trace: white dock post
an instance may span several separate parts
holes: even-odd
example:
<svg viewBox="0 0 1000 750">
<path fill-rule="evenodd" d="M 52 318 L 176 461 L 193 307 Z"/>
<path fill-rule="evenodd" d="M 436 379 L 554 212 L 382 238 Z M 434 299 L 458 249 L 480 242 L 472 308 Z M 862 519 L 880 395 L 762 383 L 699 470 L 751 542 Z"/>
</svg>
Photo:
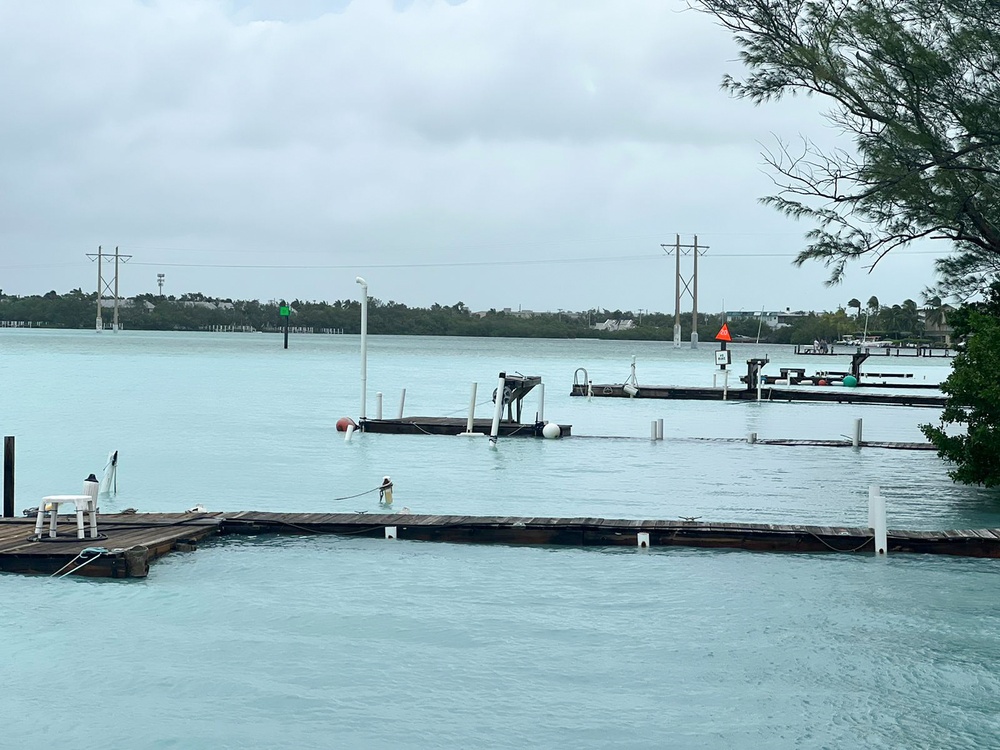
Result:
<svg viewBox="0 0 1000 750">
<path fill-rule="evenodd" d="M 875 544 L 875 555 L 887 555 L 887 529 L 885 500 L 880 493 L 880 487 L 872 484 L 869 488 L 869 527 L 873 531 Z"/>
<path fill-rule="evenodd" d="M 656 420 L 652 420 L 650 424 L 650 437 L 651 441 L 656 441 L 657 437 L 657 429 Z"/>
<path fill-rule="evenodd" d="M 713 382 L 712 386 L 713 388 L 717 387 L 717 373 L 713 373 Z"/>
<path fill-rule="evenodd" d="M 757 384 L 757 401 L 760 402 L 762 398 L 762 379 L 758 369 Z"/>
<path fill-rule="evenodd" d="M 376 392 L 376 420 L 382 420 L 383 408 L 383 392 Z"/>
<path fill-rule="evenodd" d="M 663 436 L 664 420 L 661 418 L 656 420 L 656 440 L 663 440 Z"/>
<path fill-rule="evenodd" d="M 353 436 L 355 429 L 354 423 L 348 425 L 345 434 L 345 442 L 350 442 Z"/>
<path fill-rule="evenodd" d="M 476 403 L 477 391 L 478 383 L 472 382 L 467 422 L 466 434 L 472 434 L 474 430 L 474 418 Z"/>
<path fill-rule="evenodd" d="M 724 371 L 723 392 L 723 401 L 726 401 L 728 396 L 728 379 L 729 372 L 728 368 Z"/>
<path fill-rule="evenodd" d="M 405 404 L 406 390 L 407 389 L 403 388 L 401 394 L 400 404 L 399 408 L 398 419 L 401 420 L 403 419 L 404 405 Z"/>
<path fill-rule="evenodd" d="M 757 433 L 755 432 L 750 432 L 748 435 L 748 443 L 751 444 L 755 444 L 757 441 Z"/>
<path fill-rule="evenodd" d="M 539 390 L 539 402 L 538 411 L 536 419 L 536 422 L 540 423 L 544 423 L 544 400 L 545 388 L 544 383 L 539 383 L 537 387 Z"/>
<path fill-rule="evenodd" d="M 490 440 L 491 446 L 496 447 L 500 423 L 504 405 L 504 393 L 506 377 L 504 372 L 500 372 L 495 398 L 495 407 L 490 436 Z"/>
<path fill-rule="evenodd" d="M 861 447 L 862 437 L 862 418 L 856 418 L 854 424 L 854 430 L 852 438 L 852 446 L 856 448 Z"/>
</svg>

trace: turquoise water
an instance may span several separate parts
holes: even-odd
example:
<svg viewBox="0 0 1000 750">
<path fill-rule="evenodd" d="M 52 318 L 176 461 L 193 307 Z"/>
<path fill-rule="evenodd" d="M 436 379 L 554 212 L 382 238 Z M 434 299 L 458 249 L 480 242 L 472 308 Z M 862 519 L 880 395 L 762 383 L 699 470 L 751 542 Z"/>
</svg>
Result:
<svg viewBox="0 0 1000 750">
<path fill-rule="evenodd" d="M 980 747 L 994 745 L 1000 724 L 996 561 L 907 556 L 792 555 L 673 549 L 653 551 L 487 547 L 329 537 L 224 539 L 157 562 L 147 580 L 122 582 L 1 576 L 0 653 L 9 689 L 0 711 L 6 747 L 261 747 Z M 102 470 L 109 449 L 120 449 L 119 495 L 101 500 L 103 510 L 179 511 L 199 503 L 216 510 L 377 511 L 377 495 L 337 500 L 375 487 L 386 473 L 396 482 L 395 507 L 425 513 L 672 518 L 701 515 L 705 520 L 864 524 L 868 484 L 881 484 L 892 528 L 1000 527 L 1000 505 L 991 493 L 953 486 L 933 453 L 767 446 L 695 438 L 838 438 L 864 417 L 866 440 L 918 440 L 917 423 L 936 418 L 936 410 L 835 405 L 630 401 L 569 398 L 574 369 L 585 366 L 594 382 L 623 382 L 634 354 L 640 384 L 711 384 L 713 345 L 694 350 L 653 343 L 370 337 L 368 415 L 380 390 L 393 417 L 405 387 L 407 415 L 464 415 L 472 381 L 487 400 L 499 369 L 543 376 L 546 418 L 574 425 L 572 439 L 502 441 L 494 452 L 482 438 L 360 435 L 347 444 L 332 424 L 359 411 L 358 337 L 293 336 L 287 352 L 274 335 L 1 331 L 0 336 L 0 433 L 17 435 L 18 509 L 56 492 L 75 492 L 85 474 Z M 947 374 L 947 361 L 889 359 L 870 365 L 872 371 L 907 371 L 935 383 Z M 847 360 L 795 358 L 787 348 L 771 347 L 772 365 L 843 370 Z M 665 441 L 649 442 L 649 421 L 665 418 Z M 734 362 L 758 354 L 754 348 L 735 347 Z M 49 717 L 41 707 L 54 695 L 60 708 Z"/>
</svg>

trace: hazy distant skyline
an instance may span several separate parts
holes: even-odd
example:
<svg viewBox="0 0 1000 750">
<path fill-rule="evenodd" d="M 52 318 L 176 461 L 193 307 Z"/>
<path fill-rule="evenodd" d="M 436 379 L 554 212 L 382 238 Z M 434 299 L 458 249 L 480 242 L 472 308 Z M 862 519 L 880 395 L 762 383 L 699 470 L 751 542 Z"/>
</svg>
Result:
<svg viewBox="0 0 1000 750">
<path fill-rule="evenodd" d="M 465 302 L 471 309 L 585 310 L 596 307 L 669 312 L 674 308 L 673 262 L 660 248 L 678 233 L 711 248 L 699 261 L 699 310 L 834 309 L 851 299 L 920 300 L 943 242 L 891 253 L 870 273 L 855 263 L 839 287 L 825 288 L 826 268 L 790 265 L 811 225 L 793 222 L 756 202 L 774 189 L 759 154 L 775 137 L 833 142 L 820 113 L 828 103 L 803 97 L 760 107 L 732 99 L 718 88 L 723 73 L 742 73 L 729 35 L 679 0 L 579 0 L 569 4 L 521 0 L 312 0 L 296 3 L 272 1 L 106 0 L 99 3 L 0 2 L 0 56 L 8 73 L 0 81 L 6 112 L 0 123 L 3 154 L 0 289 L 15 295 L 96 288 L 96 269 L 85 253 L 119 250 L 133 256 L 120 275 L 122 295 L 157 291 L 156 273 L 165 273 L 164 294 L 199 292 L 225 298 L 357 299 L 356 275 L 367 279 L 371 296 L 417 306 Z"/>
</svg>

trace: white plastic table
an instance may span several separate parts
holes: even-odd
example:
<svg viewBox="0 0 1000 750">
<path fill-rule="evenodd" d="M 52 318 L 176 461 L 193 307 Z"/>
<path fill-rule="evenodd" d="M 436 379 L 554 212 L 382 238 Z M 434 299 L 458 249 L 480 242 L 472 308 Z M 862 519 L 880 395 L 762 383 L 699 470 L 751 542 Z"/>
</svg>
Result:
<svg viewBox="0 0 1000 750">
<path fill-rule="evenodd" d="M 72 503 L 76 506 L 77 522 L 77 539 L 85 539 L 84 511 L 89 514 L 89 522 L 91 534 L 91 538 L 97 538 L 98 534 L 96 514 L 96 499 L 90 495 L 54 495 L 45 497 L 38 509 L 36 518 L 35 533 L 36 537 L 40 537 L 43 529 L 45 512 L 49 512 L 49 537 L 54 539 L 57 535 L 57 517 L 59 504 Z"/>
</svg>

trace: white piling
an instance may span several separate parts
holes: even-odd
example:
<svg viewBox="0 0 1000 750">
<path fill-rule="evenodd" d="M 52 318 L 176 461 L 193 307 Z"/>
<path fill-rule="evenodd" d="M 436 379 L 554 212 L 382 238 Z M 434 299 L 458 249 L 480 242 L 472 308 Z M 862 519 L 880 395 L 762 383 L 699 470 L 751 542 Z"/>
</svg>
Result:
<svg viewBox="0 0 1000 750">
<path fill-rule="evenodd" d="M 759 403 L 762 399 L 762 379 L 758 370 L 757 385 L 757 400 Z"/>
<path fill-rule="evenodd" d="M 655 420 L 652 420 L 650 424 L 650 437 L 651 441 L 657 441 L 657 425 Z"/>
<path fill-rule="evenodd" d="M 755 432 L 750 432 L 748 435 L 748 443 L 751 444 L 755 444 L 757 441 L 757 433 Z"/>
<path fill-rule="evenodd" d="M 717 373 L 713 373 L 713 382 L 712 386 L 713 388 L 717 387 Z"/>
<path fill-rule="evenodd" d="M 587 399 L 588 401 L 592 400 L 593 396 L 592 381 L 588 380 L 587 385 Z"/>
<path fill-rule="evenodd" d="M 537 423 L 544 423 L 544 400 L 545 388 L 544 383 L 539 383 L 537 387 L 539 392 L 539 402 L 538 411 L 536 419 Z"/>
<path fill-rule="evenodd" d="M 354 424 L 349 424 L 345 432 L 345 442 L 350 442 L 354 433 L 355 429 Z"/>
<path fill-rule="evenodd" d="M 383 408 L 383 396 L 382 392 L 376 392 L 376 420 L 382 420 Z"/>
<path fill-rule="evenodd" d="M 403 388 L 401 394 L 398 416 L 398 419 L 403 420 L 404 407 L 406 394 L 406 390 L 407 389 Z"/>
<path fill-rule="evenodd" d="M 474 428 L 474 419 L 478 384 L 473 381 L 471 388 L 466 433 L 472 433 Z"/>
<path fill-rule="evenodd" d="M 490 436 L 491 445 L 495 447 L 497 443 L 499 428 L 500 423 L 504 406 L 504 400 L 503 398 L 506 380 L 504 372 L 500 372 L 495 398 L 495 407 Z"/>
<path fill-rule="evenodd" d="M 656 420 L 655 424 L 656 426 L 656 440 L 663 440 L 663 436 L 664 420 L 661 418 Z"/>
<path fill-rule="evenodd" d="M 723 400 L 726 401 L 728 396 L 728 387 L 729 371 L 727 368 L 724 372 L 723 391 Z"/>
<path fill-rule="evenodd" d="M 878 485 L 870 485 L 869 490 L 869 527 L 872 531 L 875 539 L 875 553 L 877 555 L 887 555 L 887 528 L 885 499 L 880 495 L 880 489 Z"/>
<path fill-rule="evenodd" d="M 862 442 L 862 418 L 856 418 L 854 424 L 854 430 L 852 438 L 852 446 L 856 448 L 860 447 Z"/>
<path fill-rule="evenodd" d="M 650 548 L 650 537 L 649 532 L 637 532 L 637 546 L 640 548 Z"/>
</svg>

